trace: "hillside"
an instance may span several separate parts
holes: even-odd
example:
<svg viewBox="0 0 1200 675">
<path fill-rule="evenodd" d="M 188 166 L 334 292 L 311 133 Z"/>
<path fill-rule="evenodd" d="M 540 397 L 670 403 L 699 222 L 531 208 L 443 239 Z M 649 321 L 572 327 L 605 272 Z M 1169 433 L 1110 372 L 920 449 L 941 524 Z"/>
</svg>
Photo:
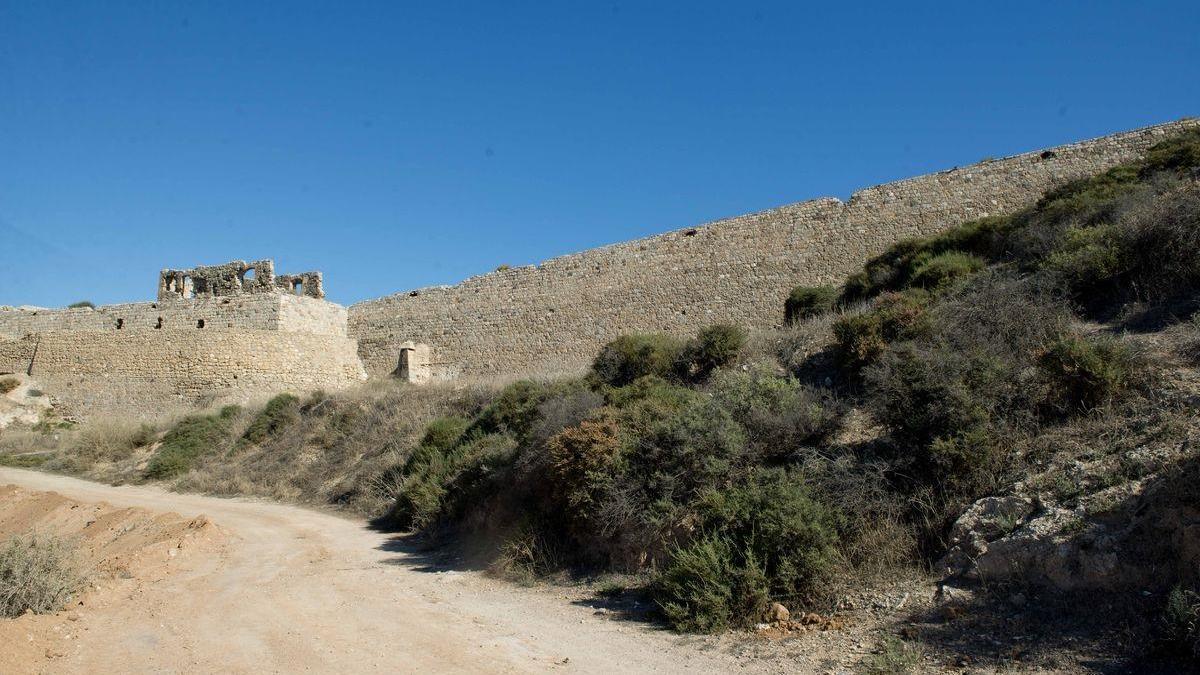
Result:
<svg viewBox="0 0 1200 675">
<path fill-rule="evenodd" d="M 1077 670 L 1084 661 L 1120 668 L 1173 670 L 1192 664 L 1200 650 L 1200 542 L 1197 479 L 1200 468 L 1200 131 L 1193 130 L 1150 148 L 1142 158 L 1056 188 L 1014 215 L 979 218 L 937 235 L 898 243 L 837 286 L 796 287 L 778 311 L 790 324 L 776 331 L 715 324 L 686 339 L 658 333 L 622 335 L 601 349 L 587 375 L 490 387 L 416 387 L 379 380 L 349 392 L 278 396 L 262 407 L 207 410 L 144 427 L 107 419 L 80 426 L 50 420 L 0 435 L 0 461 L 113 481 L 164 480 L 178 490 L 254 495 L 348 508 L 396 530 L 410 531 L 502 577 L 526 583 L 587 581 L 609 605 L 683 632 L 802 632 L 811 621 L 869 624 L 881 649 L 858 665 L 893 672 L 919 664 Z"/>
</svg>

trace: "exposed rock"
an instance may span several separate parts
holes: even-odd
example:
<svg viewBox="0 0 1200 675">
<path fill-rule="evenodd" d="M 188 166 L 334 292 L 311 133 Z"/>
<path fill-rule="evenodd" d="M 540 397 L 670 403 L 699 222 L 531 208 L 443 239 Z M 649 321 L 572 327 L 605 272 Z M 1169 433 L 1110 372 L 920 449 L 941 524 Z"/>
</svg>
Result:
<svg viewBox="0 0 1200 675">
<path fill-rule="evenodd" d="M 786 606 L 778 602 L 773 602 L 770 607 L 768 613 L 771 622 L 776 623 L 788 621 L 790 617 L 790 612 Z"/>
</svg>

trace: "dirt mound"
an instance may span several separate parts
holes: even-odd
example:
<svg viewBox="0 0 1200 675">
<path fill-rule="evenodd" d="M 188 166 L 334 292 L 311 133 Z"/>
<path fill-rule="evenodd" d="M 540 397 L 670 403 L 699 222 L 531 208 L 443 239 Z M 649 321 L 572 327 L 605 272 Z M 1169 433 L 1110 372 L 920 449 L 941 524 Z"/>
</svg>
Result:
<svg viewBox="0 0 1200 675">
<path fill-rule="evenodd" d="M 172 513 L 156 514 L 141 508 L 118 508 L 105 503 L 82 503 L 53 492 L 32 491 L 12 485 L 0 485 L 0 543 L 12 535 L 49 534 L 62 537 L 76 546 L 80 563 L 87 576 L 87 587 L 64 610 L 52 615 L 28 615 L 0 622 L 0 673 L 40 672 L 72 650 L 72 642 L 81 630 L 89 630 L 86 619 L 91 610 L 135 595 L 142 586 L 158 582 L 170 574 L 189 567 L 190 560 L 198 556 L 208 558 L 225 544 L 225 534 L 203 515 L 188 519 Z"/>
</svg>

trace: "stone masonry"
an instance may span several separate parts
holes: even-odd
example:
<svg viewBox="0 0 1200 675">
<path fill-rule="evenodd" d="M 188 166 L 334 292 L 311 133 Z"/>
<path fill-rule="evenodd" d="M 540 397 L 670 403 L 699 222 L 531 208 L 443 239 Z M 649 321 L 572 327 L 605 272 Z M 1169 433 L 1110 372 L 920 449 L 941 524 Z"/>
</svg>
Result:
<svg viewBox="0 0 1200 675">
<path fill-rule="evenodd" d="M 868 188 L 856 193 L 845 203 L 833 198 L 818 199 L 552 259 L 535 266 L 506 269 L 468 279 L 458 285 L 418 289 L 350 306 L 349 329 L 369 374 L 393 373 L 405 343 L 428 345 L 433 379 L 571 373 L 586 367 L 601 344 L 621 334 L 638 331 L 664 331 L 683 335 L 713 323 L 728 322 L 761 328 L 782 324 L 784 300 L 793 286 L 839 283 L 867 260 L 901 239 L 932 234 L 972 219 L 1014 211 L 1035 201 L 1046 189 L 1138 157 L 1149 146 L 1183 130 L 1200 126 L 1200 120 L 1188 119 L 1040 151 L 1031 152 Z"/>
<path fill-rule="evenodd" d="M 320 272 L 276 276 L 271 260 L 164 270 L 159 275 L 157 301 L 74 309 L 0 308 L 0 372 L 28 372 L 75 412 L 116 409 L 154 412 L 166 403 L 349 386 L 371 376 L 394 376 L 416 383 L 435 380 L 568 374 L 584 370 L 602 343 L 629 331 L 663 331 L 682 335 L 721 321 L 762 329 L 782 324 L 784 299 L 793 286 L 838 282 L 900 239 L 933 234 L 965 221 L 1026 207 L 1049 188 L 1135 158 L 1165 137 L 1200 125 L 1200 120 L 1187 119 L 867 188 L 844 202 L 833 198 L 818 199 L 552 259 L 539 265 L 499 270 L 454 285 L 413 290 L 344 307 L 326 301 Z"/>
</svg>

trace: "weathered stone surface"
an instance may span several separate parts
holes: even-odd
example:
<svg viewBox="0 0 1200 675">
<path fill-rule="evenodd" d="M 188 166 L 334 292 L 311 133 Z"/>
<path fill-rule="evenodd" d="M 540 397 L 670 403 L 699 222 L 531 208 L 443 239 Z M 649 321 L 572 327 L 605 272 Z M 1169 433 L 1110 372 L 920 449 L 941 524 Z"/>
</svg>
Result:
<svg viewBox="0 0 1200 675">
<path fill-rule="evenodd" d="M 278 276 L 270 259 L 160 272 L 157 302 L 62 310 L 0 307 L 0 372 L 33 373 L 56 397 L 82 408 L 118 403 L 140 411 L 166 399 L 206 397 L 215 392 L 261 392 L 341 387 L 370 375 L 401 377 L 415 383 L 460 377 L 508 377 L 575 373 L 587 367 L 601 344 L 623 333 L 654 330 L 684 335 L 721 321 L 762 329 L 782 323 L 785 296 L 797 284 L 837 283 L 897 240 L 936 233 L 970 219 L 1012 211 L 1029 204 L 1046 189 L 1135 158 L 1168 135 L 1199 126 L 1198 120 L 1184 120 L 1041 151 L 1027 153 L 864 189 L 844 203 L 828 197 L 552 259 L 536 266 L 497 270 L 454 286 L 420 289 L 343 307 L 325 301 L 320 272 Z"/>
<path fill-rule="evenodd" d="M 760 329 L 782 324 L 786 294 L 797 284 L 839 283 L 865 261 L 901 239 L 932 234 L 971 219 L 1013 211 L 1034 202 L 1047 188 L 1101 171 L 1139 156 L 1147 147 L 1200 121 L 1185 120 L 1035 152 L 1030 152 L 857 191 L 846 203 L 832 198 L 814 200 L 556 258 L 536 266 L 502 269 L 451 286 L 419 289 L 352 305 L 349 309 L 349 334 L 358 340 L 361 358 L 371 375 L 394 372 L 401 344 L 410 341 L 431 347 L 433 378 L 571 373 L 586 368 L 601 344 L 627 332 L 656 330 L 685 335 L 711 323 L 730 322 Z"/>
</svg>

